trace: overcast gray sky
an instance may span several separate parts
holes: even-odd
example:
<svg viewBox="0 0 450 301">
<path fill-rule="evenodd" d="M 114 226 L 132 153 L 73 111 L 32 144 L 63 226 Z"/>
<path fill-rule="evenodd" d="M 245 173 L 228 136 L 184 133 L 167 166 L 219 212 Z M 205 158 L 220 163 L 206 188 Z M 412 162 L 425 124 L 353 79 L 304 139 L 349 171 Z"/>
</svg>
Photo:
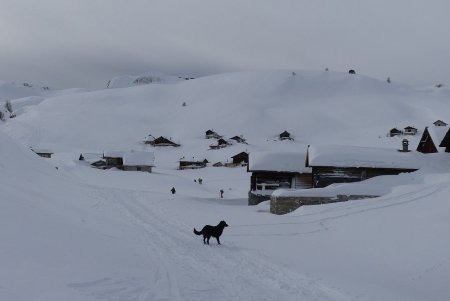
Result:
<svg viewBox="0 0 450 301">
<path fill-rule="evenodd" d="M 450 84 L 450 0 L 442 0 L 275 0 L 94 0 L 0 0 L 0 80 L 26 81 L 58 88 L 79 87 L 102 88 L 111 77 L 126 74 L 137 75 L 153 70 L 176 75 L 180 74 L 196 76 L 232 71 L 263 69 L 325 69 L 344 71 L 353 68 L 358 72 L 380 79 L 386 78 L 416 85 L 443 83 Z"/>
</svg>

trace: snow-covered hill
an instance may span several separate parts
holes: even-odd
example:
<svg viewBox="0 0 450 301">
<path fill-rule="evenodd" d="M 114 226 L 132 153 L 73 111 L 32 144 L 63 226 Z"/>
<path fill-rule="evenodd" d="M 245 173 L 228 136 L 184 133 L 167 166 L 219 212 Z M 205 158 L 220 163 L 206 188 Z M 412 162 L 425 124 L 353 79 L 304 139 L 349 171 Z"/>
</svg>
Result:
<svg viewBox="0 0 450 301">
<path fill-rule="evenodd" d="M 175 83 L 182 80 L 188 80 L 192 78 L 179 77 L 173 76 L 158 72 L 150 72 L 145 74 L 137 76 L 128 75 L 124 75 L 116 77 L 107 82 L 107 88 L 125 88 L 135 86 L 151 84 L 166 84 Z"/>
<path fill-rule="evenodd" d="M 449 121 L 448 90 L 444 88 L 417 89 L 393 82 L 388 83 L 357 74 L 320 71 L 268 71 L 216 75 L 187 81 L 176 81 L 169 85 L 157 83 L 126 88 L 33 97 L 14 100 L 17 106 L 23 104 L 16 117 L 0 124 L 0 213 L 5 226 L 0 228 L 0 238 L 4 247 L 0 252 L 1 278 L 0 300 L 159 300 L 361 300 L 443 300 L 450 294 L 447 284 L 450 276 L 450 245 L 445 238 L 450 225 L 450 204 L 445 197 L 450 191 L 450 176 L 447 153 L 430 156 L 432 163 L 425 169 L 412 174 L 373 179 L 372 184 L 389 187 L 391 192 L 380 198 L 301 208 L 289 215 L 277 216 L 269 214 L 267 202 L 253 207 L 246 206 L 249 178 L 245 168 L 214 168 L 180 171 L 176 169 L 180 157 L 224 162 L 241 151 L 279 150 L 286 151 L 304 151 L 307 144 L 324 145 L 334 144 L 399 148 L 404 137 L 386 137 L 390 128 L 412 126 L 421 130 L 438 119 Z M 147 173 L 97 170 L 78 160 L 78 154 L 130 149 L 153 151 L 156 158 L 154 173 Z M 192 232 L 192 228 L 215 223 L 223 219 L 230 225 L 223 234 L 221 247 L 212 243 L 208 248 Z M 226 138 L 241 134 L 249 144 L 237 143 L 219 150 L 208 149 L 214 140 L 203 137 L 207 129 L 213 129 Z M 176 148 L 157 148 L 141 143 L 148 134 L 169 137 L 182 146 Z M 51 159 L 40 158 L 29 150 L 29 146 L 50 149 L 56 153 Z M 294 141 L 277 141 L 277 135 L 286 129 L 293 135 Z M 170 187 L 176 187 L 176 195 L 170 194 Z M 219 196 L 219 189 L 225 190 L 223 200 Z M 193 182 L 201 177 L 204 183 Z M 413 146 L 417 138 L 410 138 Z"/>
</svg>

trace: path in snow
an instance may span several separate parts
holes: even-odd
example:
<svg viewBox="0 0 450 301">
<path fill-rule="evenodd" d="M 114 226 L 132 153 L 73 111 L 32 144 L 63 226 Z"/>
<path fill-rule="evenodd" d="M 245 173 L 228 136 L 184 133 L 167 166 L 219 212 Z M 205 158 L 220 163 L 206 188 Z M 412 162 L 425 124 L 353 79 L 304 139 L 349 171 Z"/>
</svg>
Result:
<svg viewBox="0 0 450 301">
<path fill-rule="evenodd" d="M 73 283 L 69 286 L 87 295 L 106 300 L 262 300 L 348 300 L 342 294 L 284 268 L 274 264 L 260 254 L 231 245 L 217 245 L 213 243 L 206 247 L 192 232 L 192 226 L 173 219 L 171 213 L 165 209 L 150 202 L 148 192 L 139 192 L 123 190 L 114 190 L 109 193 L 105 191 L 98 192 L 110 195 L 106 196 L 122 214 L 126 222 L 134 226 L 140 233 L 142 242 L 146 247 L 151 261 L 155 263 L 155 269 L 149 272 L 150 278 L 145 280 L 134 279 L 117 279 L 107 277 L 83 283 Z"/>
</svg>

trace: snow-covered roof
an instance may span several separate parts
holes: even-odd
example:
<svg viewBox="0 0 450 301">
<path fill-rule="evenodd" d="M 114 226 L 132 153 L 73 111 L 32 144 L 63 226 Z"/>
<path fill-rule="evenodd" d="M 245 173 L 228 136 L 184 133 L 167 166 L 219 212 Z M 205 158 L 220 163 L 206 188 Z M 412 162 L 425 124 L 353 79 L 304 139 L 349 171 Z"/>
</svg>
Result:
<svg viewBox="0 0 450 301">
<path fill-rule="evenodd" d="M 123 160 L 123 164 L 129 166 L 136 166 L 141 165 L 150 166 L 154 166 L 155 157 L 153 152 L 136 151 L 132 150 L 133 151 L 126 152 L 124 153 Z"/>
<path fill-rule="evenodd" d="M 437 149 L 438 149 L 440 143 L 441 143 L 450 127 L 446 126 L 430 126 L 428 127 L 427 128 L 429 133 Z"/>
<path fill-rule="evenodd" d="M 400 152 L 395 149 L 375 148 L 367 147 L 328 145 L 321 146 L 310 146 L 308 150 L 308 166 L 354 167 L 379 168 L 419 169 L 420 165 L 419 155 L 415 152 Z"/>
<path fill-rule="evenodd" d="M 45 153 L 49 154 L 53 154 L 54 152 L 48 149 L 38 148 L 31 148 L 32 151 L 36 153 L 38 153 L 45 154 Z"/>
<path fill-rule="evenodd" d="M 149 166 L 154 166 L 155 157 L 153 152 L 151 152 L 131 150 L 132 151 L 109 151 L 104 153 L 105 158 L 106 157 L 117 158 L 122 158 L 123 160 L 123 165 L 132 166 L 142 165 Z"/>
<path fill-rule="evenodd" d="M 104 157 L 117 158 L 122 158 L 124 155 L 125 151 L 106 151 L 102 154 L 104 154 Z"/>
<path fill-rule="evenodd" d="M 311 168 L 305 166 L 306 152 L 251 152 L 249 155 L 249 171 L 267 171 L 288 172 L 311 173 Z"/>
</svg>

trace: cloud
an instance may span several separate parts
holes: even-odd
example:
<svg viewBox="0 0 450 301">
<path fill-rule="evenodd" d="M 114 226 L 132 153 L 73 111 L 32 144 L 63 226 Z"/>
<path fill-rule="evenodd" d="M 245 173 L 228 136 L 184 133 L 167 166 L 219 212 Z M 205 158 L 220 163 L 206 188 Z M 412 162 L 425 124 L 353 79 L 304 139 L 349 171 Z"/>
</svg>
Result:
<svg viewBox="0 0 450 301">
<path fill-rule="evenodd" d="M 3 0 L 0 4 L 0 78 L 7 80 L 25 80 L 39 84 L 61 87 L 84 86 L 90 88 L 103 87 L 109 78 L 122 74 L 138 74 L 156 69 L 166 73 L 200 75 L 237 70 L 258 69 L 322 69 L 326 67 L 336 70 L 356 69 L 360 73 L 384 79 L 389 75 L 392 79 L 415 84 L 427 84 L 450 81 L 450 72 L 443 63 L 450 60 L 450 44 L 446 38 L 450 20 L 446 14 L 450 9 L 448 1 L 436 0 L 427 2 L 416 0 L 404 1 L 319 1 L 285 0 L 249 1 L 178 0 L 158 1 L 86 0 L 68 1 L 46 0 L 37 1 Z"/>
</svg>

